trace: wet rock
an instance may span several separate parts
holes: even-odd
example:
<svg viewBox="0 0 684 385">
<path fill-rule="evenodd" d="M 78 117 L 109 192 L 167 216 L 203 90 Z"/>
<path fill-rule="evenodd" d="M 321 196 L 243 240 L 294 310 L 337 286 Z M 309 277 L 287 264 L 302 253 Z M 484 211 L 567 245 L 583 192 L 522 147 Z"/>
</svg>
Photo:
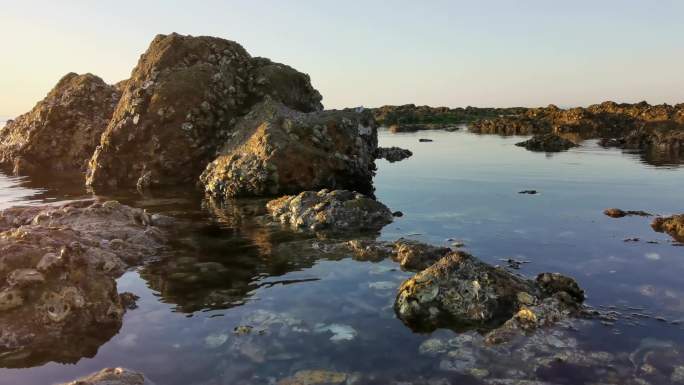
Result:
<svg viewBox="0 0 684 385">
<path fill-rule="evenodd" d="M 531 151 L 550 152 L 561 152 L 577 146 L 574 142 L 554 134 L 534 135 L 531 139 L 522 142 L 516 143 L 516 146 L 523 147 Z"/>
<path fill-rule="evenodd" d="M 123 368 L 106 368 L 98 372 L 71 382 L 61 384 L 64 385 L 143 385 L 150 384 L 141 373 L 134 372 Z"/>
<path fill-rule="evenodd" d="M 397 147 L 379 147 L 376 152 L 376 157 L 379 159 L 384 159 L 392 163 L 403 160 L 412 156 L 414 154 L 410 150 L 404 149 Z"/>
<path fill-rule="evenodd" d="M 285 196 L 268 202 L 267 208 L 274 221 L 296 228 L 317 231 L 323 230 L 340 231 L 361 231 L 366 230 L 377 231 L 393 221 L 392 212 L 380 202 L 355 192 L 344 190 L 336 190 L 330 191 L 325 189 L 317 192 L 306 191 L 294 196 Z"/>
<path fill-rule="evenodd" d="M 434 142 L 432 141 L 434 140 L 425 138 L 421 138 L 420 137 L 419 142 Z"/>
<path fill-rule="evenodd" d="M 69 73 L 62 78 L 43 100 L 39 102 L 31 111 L 9 122 L 4 128 L 0 129 L 0 163 L 16 174 L 36 173 L 42 171 L 50 171 L 76 173 L 85 171 L 87 163 L 96 147 L 120 98 L 121 94 L 115 87 L 107 84 L 95 75 Z"/>
<path fill-rule="evenodd" d="M 261 58 L 252 58 L 242 46 L 232 41 L 211 37 L 182 36 L 174 33 L 169 35 L 157 35 L 133 70 L 130 79 L 123 84 L 123 95 L 90 161 L 86 181 L 87 185 L 97 189 L 124 187 L 146 188 L 184 183 L 193 184 L 220 147 L 233 134 L 236 121 L 248 112 L 252 106 L 268 97 L 296 109 L 309 112 L 321 109 L 320 94 L 311 87 L 308 76 L 300 73 L 287 66 Z"/>
<path fill-rule="evenodd" d="M 380 261 L 386 259 L 391 259 L 399 263 L 404 270 L 413 271 L 418 271 L 428 267 L 452 251 L 451 248 L 435 246 L 412 240 L 401 238 L 396 241 L 390 242 L 367 240 L 353 240 L 345 243 L 353 253 L 355 259 L 365 261 Z"/>
<path fill-rule="evenodd" d="M 535 195 L 539 193 L 535 190 L 524 190 L 517 192 L 520 194 Z"/>
<path fill-rule="evenodd" d="M 200 178 L 206 192 L 211 196 L 222 199 L 243 196 L 271 196 L 279 194 L 292 194 L 308 190 L 317 190 L 322 188 L 355 190 L 364 193 L 373 193 L 372 178 L 375 171 L 375 153 L 377 146 L 377 132 L 375 123 L 368 111 L 347 110 L 304 113 L 293 110 L 280 103 L 270 99 L 255 106 L 251 112 L 239 121 L 235 129 L 236 134 L 226 142 L 217 158 L 207 166 Z"/>
<path fill-rule="evenodd" d="M 543 273 L 534 281 L 522 278 L 503 269 L 491 266 L 466 253 L 458 251 L 448 254 L 434 264 L 403 283 L 395 301 L 395 310 L 399 318 L 413 329 L 429 331 L 439 327 L 449 327 L 459 330 L 471 328 L 487 329 L 496 331 L 503 324 L 507 330 L 531 330 L 554 323 L 576 312 L 584 298 L 582 291 L 572 279 L 558 274 Z M 502 342 L 509 338 L 492 338 L 492 342 Z M 515 327 L 506 324 L 513 323 Z"/>
<path fill-rule="evenodd" d="M 99 346 L 111 338 L 119 329 L 126 309 L 133 307 L 136 297 L 130 293 L 118 294 L 115 279 L 121 275 L 126 267 L 156 255 L 165 246 L 166 234 L 149 224 L 149 215 L 142 210 L 122 205 L 114 201 L 105 202 L 79 201 L 56 206 L 13 207 L 0 212 L 0 343 L 0 367 L 17 367 L 38 365 L 48 361 L 72 363 L 95 354 Z"/>
<path fill-rule="evenodd" d="M 616 208 L 608 208 L 610 209 L 605 209 L 603 213 L 607 216 L 614 218 L 621 218 L 627 216 L 653 216 L 649 213 L 644 211 L 636 210 L 627 210 L 627 211 Z"/>
<path fill-rule="evenodd" d="M 278 381 L 277 385 L 339 385 L 346 384 L 350 375 L 346 373 L 323 370 L 303 370 L 297 372 L 292 376 Z"/>
<path fill-rule="evenodd" d="M 654 230 L 658 232 L 663 232 L 668 234 L 673 237 L 676 241 L 680 242 L 684 242 L 684 215 L 675 215 L 668 217 L 658 217 L 654 219 L 651 225 Z"/>
</svg>

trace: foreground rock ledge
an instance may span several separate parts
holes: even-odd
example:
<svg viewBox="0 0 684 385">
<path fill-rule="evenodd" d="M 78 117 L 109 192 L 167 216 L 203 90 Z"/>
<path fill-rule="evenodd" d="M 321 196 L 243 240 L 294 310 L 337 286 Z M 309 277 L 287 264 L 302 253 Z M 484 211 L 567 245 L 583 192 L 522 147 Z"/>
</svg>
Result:
<svg viewBox="0 0 684 385">
<path fill-rule="evenodd" d="M 95 75 L 69 73 L 63 77 L 47 96 L 30 111 L 7 123 L 5 127 L 0 129 L 0 163 L 15 174 L 29 174 L 46 170 L 76 173 L 85 171 L 88 161 L 94 152 L 120 98 L 121 94 L 117 87 L 109 85 Z"/>
<path fill-rule="evenodd" d="M 338 190 L 330 191 L 325 189 L 317 192 L 313 191 L 306 191 L 294 196 L 286 196 L 267 202 L 267 209 L 274 220 L 296 229 L 305 229 L 315 231 L 327 230 L 334 231 L 378 231 L 393 220 L 392 212 L 383 204 L 362 194 L 345 190 Z"/>
<path fill-rule="evenodd" d="M 395 302 L 395 309 L 399 318 L 413 330 L 430 331 L 442 327 L 464 330 L 472 328 L 490 331 L 486 339 L 491 343 L 499 343 L 507 341 L 527 331 L 552 324 L 577 312 L 584 299 L 584 294 L 575 281 L 562 275 L 548 273 L 540 274 L 535 281 L 522 278 L 503 269 L 491 266 L 464 252 L 453 252 L 406 281 L 401 286 Z"/>
<path fill-rule="evenodd" d="M 98 372 L 71 382 L 65 383 L 60 385 L 151 385 L 142 374 L 123 368 L 106 368 Z"/>
<path fill-rule="evenodd" d="M 142 210 L 122 205 L 114 201 L 105 202 L 81 201 L 56 206 L 16 207 L 0 211 L 0 367 L 14 367 L 35 366 L 50 361 L 73 363 L 84 357 L 93 357 L 100 346 L 118 332 L 125 310 L 136 297 L 126 293 L 120 295 L 117 291 L 115 279 L 129 266 L 156 255 L 164 246 L 166 239 L 164 231 L 154 225 L 154 219 Z"/>
<path fill-rule="evenodd" d="M 209 164 L 200 178 L 206 192 L 214 197 L 222 199 L 244 196 L 263 196 L 296 193 L 307 190 L 317 190 L 322 188 L 355 190 L 364 193 L 373 193 L 372 179 L 375 171 L 375 153 L 377 146 L 377 132 L 375 123 L 369 111 L 344 110 L 304 113 L 293 110 L 282 104 L 270 99 L 255 106 L 250 113 L 240 120 L 235 129 L 235 134 L 222 148 L 221 155 Z"/>
</svg>

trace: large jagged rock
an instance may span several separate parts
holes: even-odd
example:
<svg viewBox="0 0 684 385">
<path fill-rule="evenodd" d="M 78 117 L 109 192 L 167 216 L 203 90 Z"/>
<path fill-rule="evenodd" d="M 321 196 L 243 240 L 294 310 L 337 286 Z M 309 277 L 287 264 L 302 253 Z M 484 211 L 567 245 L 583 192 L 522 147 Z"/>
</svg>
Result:
<svg viewBox="0 0 684 385">
<path fill-rule="evenodd" d="M 62 384 L 63 385 L 143 385 L 150 384 L 141 373 L 134 372 L 130 370 L 122 368 L 105 368 L 100 371 L 74 381 Z"/>
<path fill-rule="evenodd" d="M 192 184 L 215 155 L 217 149 L 229 138 L 238 119 L 249 111 L 251 107 L 268 96 L 298 110 L 308 112 L 322 109 L 321 96 L 311 85 L 308 76 L 286 66 L 261 58 L 252 58 L 242 46 L 235 42 L 213 37 L 182 36 L 174 33 L 169 35 L 158 35 L 141 57 L 130 78 L 123 85 L 123 95 L 90 162 L 86 183 L 96 189 L 136 186 L 140 188 L 186 183 Z"/>
<path fill-rule="evenodd" d="M 317 190 L 322 188 L 355 190 L 364 193 L 373 193 L 372 180 L 375 170 L 375 151 L 377 147 L 377 132 L 374 120 L 368 111 L 348 110 L 305 113 L 293 110 L 270 98 L 257 106 L 237 124 L 234 135 L 224 146 L 219 157 L 209 164 L 200 178 L 206 192 L 214 197 L 223 199 L 242 196 L 259 196 L 297 193 L 307 190 Z"/>
<path fill-rule="evenodd" d="M 536 281 L 525 279 L 498 267 L 491 266 L 464 252 L 454 252 L 447 255 L 431 266 L 405 281 L 401 286 L 395 302 L 395 309 L 399 318 L 410 327 L 416 330 L 429 331 L 441 327 L 448 327 L 460 330 L 474 328 L 492 331 L 493 335 L 490 341 L 498 343 L 513 337 L 515 331 L 529 331 L 541 326 L 549 325 L 559 320 L 563 316 L 569 315 L 577 311 L 585 295 L 573 279 L 557 274 L 545 273 L 539 275 Z M 505 333 L 497 328 L 505 325 Z"/>
<path fill-rule="evenodd" d="M 666 233 L 670 235 L 679 242 L 684 242 L 684 213 L 679 215 L 675 215 L 668 217 L 658 217 L 654 219 L 651 225 L 654 230 L 658 232 L 662 232 Z"/>
<path fill-rule="evenodd" d="M 0 212 L 0 367 L 18 367 L 38 365 L 50 361 L 73 363 L 84 357 L 93 357 L 100 346 L 118 332 L 126 307 L 135 296 L 125 293 L 120 295 L 117 291 L 115 278 L 119 277 L 127 266 L 156 255 L 165 245 L 165 232 L 153 224 L 152 217 L 140 209 L 131 208 L 114 201 L 104 202 L 80 201 L 57 206 L 15 207 Z"/>
<path fill-rule="evenodd" d="M 0 162 L 16 174 L 32 173 L 37 171 L 84 172 L 88 162 L 99 142 L 120 97 L 121 93 L 116 87 L 107 84 L 95 75 L 69 73 L 62 78 L 43 100 L 38 103 L 31 111 L 6 124 L 0 131 Z"/>
<path fill-rule="evenodd" d="M 540 135 L 535 135 L 530 139 L 522 142 L 516 143 L 516 146 L 523 147 L 531 151 L 546 152 L 561 152 L 577 146 L 575 143 L 556 134 L 542 134 Z"/>
<path fill-rule="evenodd" d="M 340 231 L 362 231 L 366 230 L 377 231 L 393 221 L 392 212 L 383 204 L 359 193 L 345 190 L 338 190 L 330 191 L 325 189 L 320 191 L 306 191 L 294 196 L 286 196 L 267 202 L 267 209 L 274 220 L 297 229 L 303 229 L 317 231 L 323 230 Z"/>
</svg>

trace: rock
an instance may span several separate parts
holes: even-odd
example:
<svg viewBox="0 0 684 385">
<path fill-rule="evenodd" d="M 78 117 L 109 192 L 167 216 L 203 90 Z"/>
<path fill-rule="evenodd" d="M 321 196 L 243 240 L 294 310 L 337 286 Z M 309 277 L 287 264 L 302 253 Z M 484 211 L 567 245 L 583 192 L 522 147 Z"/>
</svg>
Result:
<svg viewBox="0 0 684 385">
<path fill-rule="evenodd" d="M 129 293 L 117 294 L 116 280 L 128 266 L 157 255 L 166 243 L 166 234 L 149 224 L 149 215 L 142 210 L 122 205 L 117 202 L 76 201 L 57 206 L 12 207 L 0 213 L 0 367 L 19 367 L 39 365 L 49 361 L 73 363 L 84 357 L 92 357 L 102 343 L 110 339 L 119 330 L 125 310 L 134 306 L 135 296 Z"/>
<path fill-rule="evenodd" d="M 607 216 L 614 218 L 619 218 L 627 216 L 651 216 L 653 215 L 644 211 L 640 211 L 629 210 L 627 211 L 616 208 L 608 208 L 610 209 L 605 209 L 603 213 Z"/>
<path fill-rule="evenodd" d="M 402 269 L 409 271 L 418 271 L 428 267 L 452 251 L 450 248 L 444 247 L 434 246 L 417 241 L 401 238 L 393 242 L 362 240 L 353 240 L 346 243 L 347 246 L 354 255 L 354 259 L 365 261 L 380 261 L 389 258 L 399 263 Z"/>
<path fill-rule="evenodd" d="M 393 217 L 402 217 L 404 216 L 403 212 L 399 211 L 394 211 L 392 214 Z"/>
<path fill-rule="evenodd" d="M 240 120 L 235 129 L 236 135 L 226 142 L 217 158 L 207 166 L 200 178 L 206 192 L 212 196 L 221 199 L 243 196 L 271 196 L 279 194 L 295 194 L 305 190 L 332 189 L 347 189 L 369 194 L 373 192 L 372 180 L 375 170 L 375 153 L 377 146 L 377 135 L 376 126 L 369 112 L 350 110 L 301 113 L 273 100 L 267 100 L 254 107 L 250 113 Z"/>
<path fill-rule="evenodd" d="M 523 190 L 518 192 L 520 194 L 522 194 L 535 195 L 539 193 L 535 190 Z"/>
<path fill-rule="evenodd" d="M 274 221 L 284 224 L 296 229 L 303 229 L 317 231 L 323 230 L 340 231 L 378 231 L 393 220 L 392 213 L 385 205 L 361 194 L 345 190 L 336 190 L 330 191 L 325 189 L 317 192 L 306 191 L 294 196 L 286 196 L 267 202 L 267 208 Z"/>
<path fill-rule="evenodd" d="M 560 152 L 579 146 L 571 141 L 554 134 L 534 135 L 531 139 L 522 142 L 516 143 L 516 146 L 524 147 L 531 151 L 554 152 Z"/>
<path fill-rule="evenodd" d="M 578 312 L 585 295 L 573 279 L 557 274 L 546 273 L 539 275 L 536 281 L 528 280 L 515 275 L 503 269 L 486 264 L 466 253 L 458 251 L 447 255 L 431 266 L 405 281 L 401 286 L 395 302 L 395 310 L 399 318 L 412 329 L 422 331 L 430 331 L 440 327 L 449 327 L 459 330 L 471 328 L 490 330 L 493 336 L 490 340 L 494 343 L 504 342 L 525 331 L 530 331 L 542 326 L 547 326 Z"/>
<path fill-rule="evenodd" d="M 404 149 L 397 147 L 379 147 L 376 152 L 376 158 L 380 159 L 384 159 L 392 163 L 411 157 L 413 154 L 410 150 Z"/>
<path fill-rule="evenodd" d="M 291 377 L 279 380 L 277 385 L 339 385 L 346 384 L 349 375 L 345 373 L 323 370 L 302 370 L 297 372 Z"/>
<path fill-rule="evenodd" d="M 657 232 L 662 232 L 667 233 L 673 237 L 676 241 L 680 242 L 684 242 L 684 213 L 679 215 L 675 215 L 668 217 L 658 217 L 654 219 L 651 225 L 653 229 Z"/>
<path fill-rule="evenodd" d="M 432 141 L 434 140 L 425 138 L 421 138 L 420 137 L 419 142 L 434 142 Z"/>
<path fill-rule="evenodd" d="M 150 384 L 142 374 L 122 368 L 106 368 L 98 372 L 71 382 L 62 384 L 63 385 L 141 385 Z"/>
<path fill-rule="evenodd" d="M 387 127 L 393 132 L 414 132 L 424 130 L 433 130 L 438 129 L 450 131 L 460 129 L 459 124 L 470 122 L 480 119 L 497 117 L 503 115 L 519 114 L 525 111 L 525 108 L 480 108 L 474 107 L 458 108 L 440 107 L 418 106 L 412 104 L 406 105 L 394 106 L 383 106 L 372 110 L 375 117 L 380 124 Z"/>
<path fill-rule="evenodd" d="M 85 171 L 87 163 L 96 147 L 119 100 L 121 93 L 113 86 L 107 84 L 95 75 L 69 73 L 63 77 L 47 96 L 30 111 L 9 122 L 0 131 L 0 163 L 17 174 L 34 173 L 42 171 L 50 171 L 76 173 Z"/>
<path fill-rule="evenodd" d="M 193 184 L 220 147 L 234 132 L 235 123 L 256 104 L 268 97 L 305 112 L 321 110 L 320 94 L 311 87 L 308 76 L 300 73 L 287 66 L 261 58 L 252 58 L 242 46 L 232 41 L 211 37 L 182 36 L 175 34 L 156 36 L 147 51 L 142 55 L 129 80 L 122 84 L 123 95 L 90 161 L 86 181 L 87 185 L 98 189 L 133 187 L 143 188 L 181 184 Z"/>
</svg>

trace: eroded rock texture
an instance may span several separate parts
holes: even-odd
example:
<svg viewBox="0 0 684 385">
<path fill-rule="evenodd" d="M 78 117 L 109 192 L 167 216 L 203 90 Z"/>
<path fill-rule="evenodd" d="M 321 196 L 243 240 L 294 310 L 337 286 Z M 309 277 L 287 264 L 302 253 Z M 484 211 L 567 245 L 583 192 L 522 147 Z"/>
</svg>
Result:
<svg viewBox="0 0 684 385">
<path fill-rule="evenodd" d="M 539 135 L 535 135 L 530 139 L 522 142 L 516 143 L 516 146 L 523 147 L 531 151 L 546 152 L 561 152 L 577 146 L 575 143 L 558 135 L 552 134 L 543 134 Z"/>
<path fill-rule="evenodd" d="M 651 226 L 655 231 L 667 233 L 679 242 L 684 242 L 684 213 L 679 215 L 675 215 L 668 217 L 658 217 L 654 219 Z"/>
<path fill-rule="evenodd" d="M 39 102 L 31 111 L 6 124 L 0 131 L 0 163 L 17 175 L 39 171 L 84 172 L 88 161 L 99 142 L 120 97 L 121 93 L 115 86 L 108 85 L 100 78 L 91 74 L 80 75 L 70 72 L 62 78 L 43 100 Z"/>
<path fill-rule="evenodd" d="M 71 382 L 63 384 L 61 385 L 141 385 L 150 384 L 142 374 L 123 368 L 105 368 L 98 372 Z"/>
<path fill-rule="evenodd" d="M 267 96 L 298 110 L 308 112 L 322 109 L 321 96 L 310 84 L 309 77 L 287 66 L 261 58 L 252 58 L 242 46 L 235 42 L 213 37 L 196 37 L 171 34 L 157 36 L 140 59 L 129 80 L 122 84 L 123 95 L 90 162 L 86 183 L 95 188 L 137 187 L 141 188 L 185 183 L 193 184 L 204 168 L 215 156 L 216 150 L 229 138 L 238 119 Z"/>
<path fill-rule="evenodd" d="M 395 303 L 395 309 L 399 318 L 410 327 L 416 330 L 430 331 L 440 327 L 447 327 L 462 330 L 473 328 L 491 331 L 490 342 L 495 343 L 504 342 L 523 332 L 533 330 L 539 327 L 549 325 L 576 312 L 584 299 L 583 292 L 573 279 L 557 274 L 545 273 L 538 276 L 536 281 L 525 279 L 500 268 L 489 265 L 464 252 L 454 252 L 445 256 L 434 264 L 403 283 L 399 290 Z"/>
<path fill-rule="evenodd" d="M 412 156 L 414 154 L 410 150 L 397 147 L 379 147 L 376 152 L 376 157 L 379 159 L 384 159 L 392 163 L 403 160 Z"/>
<path fill-rule="evenodd" d="M 206 192 L 212 196 L 223 199 L 244 196 L 262 196 L 298 193 L 305 190 L 317 190 L 322 188 L 355 190 L 364 193 L 373 193 L 372 180 L 375 170 L 375 151 L 377 147 L 377 133 L 374 120 L 368 111 L 345 110 L 304 113 L 292 109 L 279 102 L 270 99 L 255 106 L 249 114 L 240 120 L 235 129 L 235 135 L 226 142 L 221 151 L 221 155 L 209 164 L 200 178 Z"/>
<path fill-rule="evenodd" d="M 267 208 L 274 221 L 281 223 L 296 229 L 303 229 L 317 231 L 323 230 L 340 231 L 377 231 L 393 221 L 392 213 L 386 206 L 379 202 L 362 194 L 345 190 L 335 190 L 331 191 L 323 189 L 317 192 L 313 191 L 306 191 L 294 196 L 285 196 L 268 202 Z"/>
<path fill-rule="evenodd" d="M 121 275 L 126 267 L 153 256 L 164 246 L 165 234 L 152 223 L 151 217 L 142 210 L 124 206 L 114 201 L 105 202 L 79 201 L 58 206 L 16 207 L 0 212 L 0 367 L 34 366 L 50 361 L 69 363 L 94 355 L 101 344 L 108 340 L 119 330 L 126 307 L 135 296 L 117 293 L 115 278 Z"/>
</svg>

